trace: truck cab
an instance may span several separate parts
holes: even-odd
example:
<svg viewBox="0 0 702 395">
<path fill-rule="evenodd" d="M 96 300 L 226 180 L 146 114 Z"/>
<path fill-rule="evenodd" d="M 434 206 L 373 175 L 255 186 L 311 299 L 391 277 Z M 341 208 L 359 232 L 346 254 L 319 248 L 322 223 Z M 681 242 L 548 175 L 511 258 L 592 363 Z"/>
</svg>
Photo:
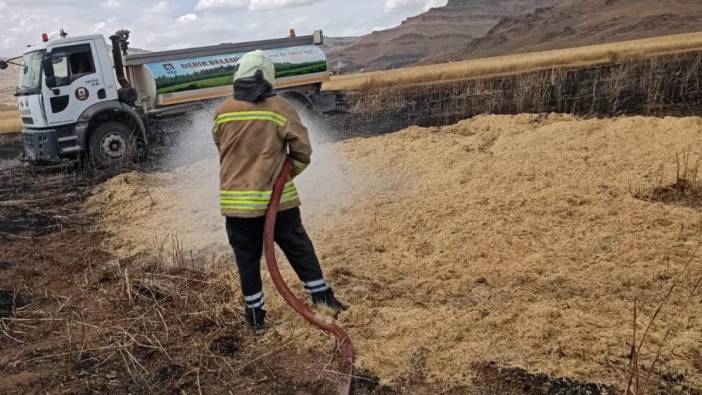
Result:
<svg viewBox="0 0 702 395">
<path fill-rule="evenodd" d="M 98 110 L 109 110 L 110 114 L 103 114 L 103 120 L 118 119 L 127 120 L 126 128 L 140 122 L 133 115 L 115 117 L 114 110 L 130 112 L 128 107 L 118 101 L 118 84 L 114 76 L 113 66 L 105 40 L 100 34 L 44 40 L 41 44 L 29 48 L 22 57 L 23 63 L 16 95 L 23 125 L 24 160 L 39 164 L 56 164 L 67 158 L 76 158 L 88 146 L 95 124 Z M 118 158 L 129 148 L 129 136 L 122 136 L 118 133 L 107 133 L 99 143 L 103 152 L 101 159 Z"/>
</svg>

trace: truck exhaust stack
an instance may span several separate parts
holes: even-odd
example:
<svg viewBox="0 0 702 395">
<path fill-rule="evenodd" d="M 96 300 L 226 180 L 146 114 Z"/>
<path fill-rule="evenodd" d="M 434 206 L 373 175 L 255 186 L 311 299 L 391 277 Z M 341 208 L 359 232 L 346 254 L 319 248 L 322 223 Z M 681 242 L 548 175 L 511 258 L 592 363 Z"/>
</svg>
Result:
<svg viewBox="0 0 702 395">
<path fill-rule="evenodd" d="M 109 37 L 112 44 L 112 48 L 113 60 L 118 82 L 122 88 L 129 88 L 131 86 L 125 75 L 124 66 L 122 57 L 127 55 L 129 31 L 124 29 L 118 31 L 113 35 Z"/>
</svg>

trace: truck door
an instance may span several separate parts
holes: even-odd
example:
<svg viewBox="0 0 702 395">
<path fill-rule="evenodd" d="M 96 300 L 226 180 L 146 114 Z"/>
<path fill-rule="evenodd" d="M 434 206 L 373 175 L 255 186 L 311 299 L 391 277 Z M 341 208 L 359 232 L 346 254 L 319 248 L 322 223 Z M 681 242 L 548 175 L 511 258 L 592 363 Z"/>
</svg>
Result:
<svg viewBox="0 0 702 395">
<path fill-rule="evenodd" d="M 82 112 L 96 102 L 103 100 L 106 96 L 102 74 L 96 71 L 101 70 L 97 62 L 94 43 L 89 41 L 84 43 L 78 43 L 52 48 L 50 52 L 51 62 L 53 69 L 53 77 L 49 77 L 43 87 L 43 93 L 47 122 L 49 126 L 61 126 L 76 123 Z"/>
</svg>

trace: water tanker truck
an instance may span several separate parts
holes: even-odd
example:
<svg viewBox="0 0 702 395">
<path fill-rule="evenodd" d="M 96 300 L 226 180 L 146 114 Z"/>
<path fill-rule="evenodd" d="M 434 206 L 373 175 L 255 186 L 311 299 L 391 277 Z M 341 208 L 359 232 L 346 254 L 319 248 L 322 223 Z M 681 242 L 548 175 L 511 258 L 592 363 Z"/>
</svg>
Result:
<svg viewBox="0 0 702 395">
<path fill-rule="evenodd" d="M 146 148 L 162 122 L 206 107 L 207 102 L 232 95 L 232 76 L 238 59 L 246 52 L 258 49 L 264 50 L 275 62 L 277 79 L 275 89 L 281 95 L 314 112 L 329 113 L 339 110 L 343 98 L 338 92 L 321 91 L 322 83 L 329 78 L 325 54 L 320 47 L 323 42 L 322 31 L 317 31 L 312 35 L 250 42 L 155 52 L 129 53 L 129 31 L 121 30 L 110 37 L 111 49 L 102 35 L 68 37 L 63 31 L 54 40 L 43 34 L 41 44 L 29 47 L 21 57 L 0 62 L 0 69 L 7 68 L 9 63 L 20 66 L 20 79 L 16 94 L 23 127 L 24 161 L 37 165 L 54 164 L 86 158 L 98 168 L 135 160 Z"/>
</svg>

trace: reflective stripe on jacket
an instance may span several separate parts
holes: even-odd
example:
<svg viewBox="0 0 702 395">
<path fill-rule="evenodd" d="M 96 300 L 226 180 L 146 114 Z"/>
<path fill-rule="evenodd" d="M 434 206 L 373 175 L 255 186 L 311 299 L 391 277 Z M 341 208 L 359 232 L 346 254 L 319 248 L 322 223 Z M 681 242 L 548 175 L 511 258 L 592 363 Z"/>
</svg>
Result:
<svg viewBox="0 0 702 395">
<path fill-rule="evenodd" d="M 293 177 L 300 174 L 310 162 L 311 147 L 307 130 L 302 124 L 298 115 L 292 106 L 284 99 L 276 95 L 258 103 L 253 103 L 230 98 L 221 105 L 216 112 L 212 134 L 220 154 L 220 203 L 222 214 L 231 217 L 258 217 L 264 215 L 270 199 L 272 187 L 287 157 L 293 161 Z M 281 200 L 280 210 L 290 209 L 300 204 L 298 192 L 291 179 L 286 185 Z"/>
</svg>

